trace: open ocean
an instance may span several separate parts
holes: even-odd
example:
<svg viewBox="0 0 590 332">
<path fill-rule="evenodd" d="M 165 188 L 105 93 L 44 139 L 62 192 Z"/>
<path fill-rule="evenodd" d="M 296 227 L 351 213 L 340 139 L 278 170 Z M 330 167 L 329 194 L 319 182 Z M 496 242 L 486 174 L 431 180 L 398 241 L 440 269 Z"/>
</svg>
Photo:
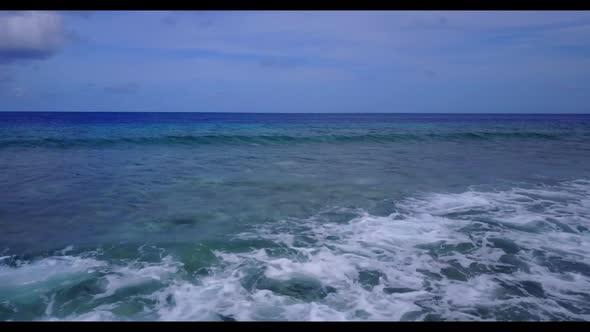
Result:
<svg viewBox="0 0 590 332">
<path fill-rule="evenodd" d="M 0 112 L 0 320 L 590 320 L 590 115 L 395 114 L 73 113 L 32 113 Z"/>
</svg>

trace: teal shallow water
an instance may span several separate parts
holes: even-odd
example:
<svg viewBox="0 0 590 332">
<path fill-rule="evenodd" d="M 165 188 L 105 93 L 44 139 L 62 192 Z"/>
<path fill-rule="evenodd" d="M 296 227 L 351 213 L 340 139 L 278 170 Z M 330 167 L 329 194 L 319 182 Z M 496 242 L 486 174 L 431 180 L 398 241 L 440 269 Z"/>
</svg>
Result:
<svg viewBox="0 0 590 332">
<path fill-rule="evenodd" d="M 0 113 L 0 298 L 0 320 L 528 320 L 587 320 L 590 316 L 590 160 L 590 115 L 282 115 L 242 114 Z"/>
</svg>

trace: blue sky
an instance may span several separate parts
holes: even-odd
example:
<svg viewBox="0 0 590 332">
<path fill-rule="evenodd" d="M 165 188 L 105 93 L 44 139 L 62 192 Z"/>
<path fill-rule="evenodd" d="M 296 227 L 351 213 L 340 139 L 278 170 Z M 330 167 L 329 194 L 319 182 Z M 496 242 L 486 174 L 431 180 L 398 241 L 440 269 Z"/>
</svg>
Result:
<svg viewBox="0 0 590 332">
<path fill-rule="evenodd" d="M 171 12 L 159 11 L 131 12 L 102 11 L 96 12 L 0 12 L 0 111 L 172 111 L 221 112 L 409 112 L 590 113 L 590 12 L 579 11 L 539 12 L 511 11 L 487 12 L 418 11 L 316 11 Z"/>
</svg>

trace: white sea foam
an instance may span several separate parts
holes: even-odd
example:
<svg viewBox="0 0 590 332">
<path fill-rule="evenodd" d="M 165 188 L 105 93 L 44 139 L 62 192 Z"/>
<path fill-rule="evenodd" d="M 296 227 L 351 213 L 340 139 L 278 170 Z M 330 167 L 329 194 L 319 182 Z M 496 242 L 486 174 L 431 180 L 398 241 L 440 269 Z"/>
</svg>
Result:
<svg viewBox="0 0 590 332">
<path fill-rule="evenodd" d="M 181 274 L 182 263 L 167 255 L 158 263 L 143 262 L 112 263 L 90 258 L 56 256 L 14 267 L 0 265 L 0 284 L 26 284 L 43 283 L 52 276 L 101 271 L 98 277 L 105 281 L 91 300 L 97 302 L 87 310 L 56 317 L 60 305 L 48 291 L 46 315 L 67 320 L 157 319 L 157 320 L 590 320 L 590 181 L 574 181 L 540 188 L 518 188 L 496 192 L 470 190 L 460 194 L 428 194 L 396 202 L 397 211 L 389 216 L 370 215 L 367 211 L 339 208 L 325 211 L 307 220 L 285 220 L 266 224 L 235 236 L 234 241 L 257 239 L 272 240 L 277 247 L 258 248 L 246 252 L 214 251 L 218 261 L 211 266 L 209 275 L 191 278 Z M 126 300 L 116 296 L 120 290 L 157 281 L 157 290 L 131 296 L 145 303 L 137 316 L 120 315 L 119 306 Z M 326 221 L 321 214 L 329 211 L 357 215 L 347 222 Z"/>
<path fill-rule="evenodd" d="M 121 266 L 112 266 L 110 273 L 104 276 L 106 280 L 105 292 L 96 295 L 94 299 L 98 299 L 110 296 L 116 293 L 118 290 L 130 287 L 142 285 L 151 281 L 165 282 L 178 271 L 178 269 L 182 264 L 173 260 L 171 256 L 165 256 L 162 260 L 162 262 L 157 264 L 149 264 L 136 262 L 132 264 Z"/>
<path fill-rule="evenodd" d="M 6 265 L 0 265 L 0 288 L 10 288 L 38 284 L 54 279 L 58 280 L 70 277 L 75 274 L 91 272 L 96 268 L 103 267 L 105 263 L 92 258 L 84 258 L 73 256 L 55 256 L 28 263 L 26 262 L 14 267 Z"/>
</svg>

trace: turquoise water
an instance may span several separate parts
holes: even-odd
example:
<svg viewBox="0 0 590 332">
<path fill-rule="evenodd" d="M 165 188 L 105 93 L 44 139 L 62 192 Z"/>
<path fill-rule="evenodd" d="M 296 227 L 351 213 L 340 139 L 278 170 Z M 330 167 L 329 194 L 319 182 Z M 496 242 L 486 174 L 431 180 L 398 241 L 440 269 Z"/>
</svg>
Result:
<svg viewBox="0 0 590 332">
<path fill-rule="evenodd" d="M 590 115 L 288 114 L 137 113 L 0 113 L 0 320 L 588 320 L 590 316 Z"/>
</svg>

